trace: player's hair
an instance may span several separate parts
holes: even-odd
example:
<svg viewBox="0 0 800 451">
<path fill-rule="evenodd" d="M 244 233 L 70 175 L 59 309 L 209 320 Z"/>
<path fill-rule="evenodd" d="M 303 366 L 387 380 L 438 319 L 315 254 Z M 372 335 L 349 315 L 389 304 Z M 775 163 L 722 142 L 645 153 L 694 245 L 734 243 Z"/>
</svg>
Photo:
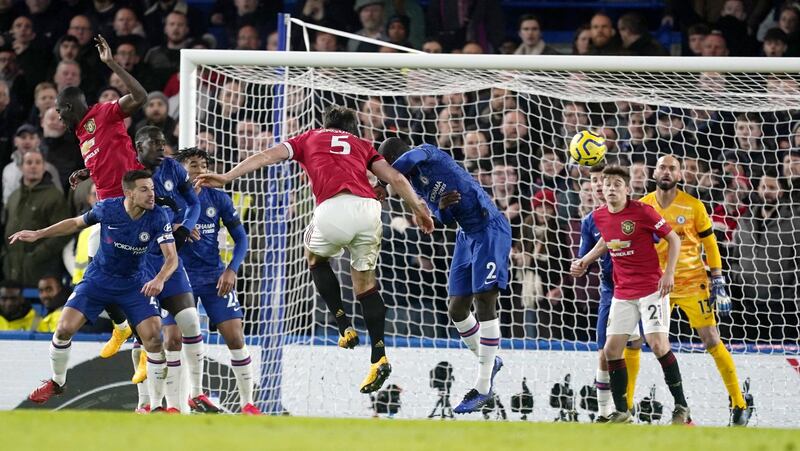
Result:
<svg viewBox="0 0 800 451">
<path fill-rule="evenodd" d="M 627 168 L 621 166 L 615 165 L 611 165 L 604 168 L 602 173 L 606 177 L 612 176 L 616 176 L 621 177 L 624 181 L 626 185 L 630 183 L 630 174 Z"/>
<path fill-rule="evenodd" d="M 606 167 L 604 163 L 599 163 L 589 168 L 589 173 L 592 174 L 602 173 Z"/>
<path fill-rule="evenodd" d="M 142 142 L 156 133 L 163 133 L 163 131 L 158 127 L 150 125 L 151 126 L 145 126 L 140 129 L 136 132 L 134 141 L 137 146 Z"/>
<path fill-rule="evenodd" d="M 62 91 L 58 93 L 57 98 L 59 102 L 64 102 L 72 104 L 79 103 L 86 103 L 85 95 L 81 89 L 77 87 L 65 87 Z"/>
<path fill-rule="evenodd" d="M 24 289 L 24 285 L 20 282 L 15 280 L 7 279 L 9 280 L 4 280 L 0 281 L 0 288 L 13 289 L 17 289 L 21 291 Z"/>
<path fill-rule="evenodd" d="M 181 149 L 176 153 L 175 158 L 178 162 L 183 162 L 191 158 L 201 158 L 208 162 L 209 160 L 209 156 L 207 152 L 197 147 L 191 147 L 187 148 Z"/>
<path fill-rule="evenodd" d="M 333 106 L 325 112 L 323 119 L 323 127 L 341 130 L 348 132 L 358 137 L 358 122 L 356 112 L 349 108 L 342 106 Z"/>
<path fill-rule="evenodd" d="M 148 179 L 153 177 L 150 171 L 144 170 L 132 170 L 127 172 L 123 176 L 122 181 L 122 185 L 124 190 L 129 190 L 134 188 L 137 180 L 144 179 Z"/>
<path fill-rule="evenodd" d="M 408 144 L 400 138 L 396 137 L 392 137 L 385 140 L 379 147 L 378 152 L 386 159 L 389 164 L 391 164 L 395 161 L 410 148 Z"/>
</svg>

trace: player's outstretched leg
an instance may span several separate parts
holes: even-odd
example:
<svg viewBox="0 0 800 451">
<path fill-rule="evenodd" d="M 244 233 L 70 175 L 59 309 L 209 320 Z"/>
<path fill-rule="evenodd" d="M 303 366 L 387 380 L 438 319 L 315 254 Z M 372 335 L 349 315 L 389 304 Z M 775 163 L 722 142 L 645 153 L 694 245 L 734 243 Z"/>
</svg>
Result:
<svg viewBox="0 0 800 451">
<path fill-rule="evenodd" d="M 146 353 L 147 359 L 147 381 L 150 400 L 151 412 L 165 411 L 162 405 L 166 387 L 167 365 L 161 335 L 161 319 L 157 316 L 150 316 L 137 324 L 136 329 Z"/>
<path fill-rule="evenodd" d="M 652 333 L 647 335 L 647 341 L 652 350 L 661 365 L 665 381 L 674 399 L 675 406 L 672 416 L 672 425 L 678 425 L 690 423 L 690 411 L 682 387 L 682 379 L 677 359 L 671 350 L 667 334 L 665 333 Z"/>
<path fill-rule="evenodd" d="M 725 346 L 720 340 L 718 331 L 716 326 L 705 326 L 696 329 L 707 350 L 714 360 L 719 373 L 722 379 L 729 396 L 730 402 L 730 425 L 735 426 L 746 426 L 750 418 L 750 411 L 740 389 L 736 368 L 732 356 Z"/>
<path fill-rule="evenodd" d="M 361 271 L 352 268 L 351 275 L 353 282 L 353 289 L 362 308 L 362 314 L 364 318 L 370 339 L 371 351 L 371 365 L 369 371 L 360 386 L 360 393 L 369 393 L 379 390 L 391 373 L 392 369 L 385 354 L 384 332 L 385 328 L 385 316 L 386 310 L 375 279 L 374 268 Z"/>
<path fill-rule="evenodd" d="M 340 284 L 336 276 L 327 259 L 314 255 L 309 253 L 307 257 L 309 261 L 309 267 L 316 290 L 326 304 L 330 312 L 334 314 L 340 337 L 338 343 L 340 347 L 347 349 L 351 349 L 359 344 L 359 339 L 357 334 L 344 310 L 342 301 Z"/>
<path fill-rule="evenodd" d="M 217 323 L 217 328 L 225 340 L 231 355 L 231 367 L 235 375 L 237 383 L 237 387 L 240 397 L 241 413 L 247 415 L 261 415 L 260 410 L 255 406 L 253 398 L 253 388 L 254 384 L 252 362 L 249 351 L 244 342 L 244 335 L 242 331 L 242 323 L 241 319 L 236 318 Z"/>
<path fill-rule="evenodd" d="M 49 353 L 52 372 L 52 377 L 34 390 L 27 398 L 31 401 L 38 404 L 46 403 L 52 396 L 63 393 L 66 380 L 67 367 L 71 348 L 71 339 L 74 335 L 86 321 L 85 316 L 78 310 L 71 307 L 65 307 L 59 320 L 56 331 L 52 338 Z"/>
<path fill-rule="evenodd" d="M 480 338 L 480 324 L 470 310 L 473 300 L 473 296 L 451 296 L 449 301 L 448 310 L 448 314 L 451 320 L 456 327 L 462 340 L 471 352 L 477 357 L 479 348 Z"/>
<path fill-rule="evenodd" d="M 103 346 L 99 354 L 101 358 L 109 358 L 115 355 L 121 347 L 132 335 L 133 331 L 128 322 L 123 310 L 117 304 L 110 304 L 106 306 L 106 310 L 114 326 L 111 337 Z"/>
<path fill-rule="evenodd" d="M 498 293 L 497 289 L 492 291 L 476 294 L 476 307 L 480 324 L 479 328 L 480 334 L 478 353 L 479 369 L 475 387 L 467 393 L 461 402 L 453 411 L 460 414 L 473 412 L 478 410 L 493 398 L 493 386 L 494 378 L 503 365 L 502 361 L 497 355 L 500 339 L 500 326 L 496 311 L 496 304 Z"/>
</svg>

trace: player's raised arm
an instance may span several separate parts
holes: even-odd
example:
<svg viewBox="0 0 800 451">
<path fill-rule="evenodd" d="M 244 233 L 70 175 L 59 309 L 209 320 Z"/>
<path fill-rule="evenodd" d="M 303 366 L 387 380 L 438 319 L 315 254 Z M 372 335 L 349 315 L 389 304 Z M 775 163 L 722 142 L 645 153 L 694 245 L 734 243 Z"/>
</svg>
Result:
<svg viewBox="0 0 800 451">
<path fill-rule="evenodd" d="M 100 60 L 108 66 L 122 81 L 128 89 L 130 93 L 120 98 L 119 103 L 120 108 L 128 115 L 132 114 L 143 106 L 147 99 L 147 93 L 143 86 L 130 74 L 113 59 L 113 54 L 108 43 L 102 35 L 95 36 L 95 45 L 99 53 Z"/>
<path fill-rule="evenodd" d="M 27 230 L 18 231 L 9 237 L 9 244 L 13 244 L 18 241 L 27 242 L 34 242 L 40 239 L 52 237 L 72 235 L 87 227 L 88 226 L 84 219 L 83 215 L 66 219 L 61 221 L 46 228 L 33 231 Z"/>
<path fill-rule="evenodd" d="M 195 182 L 195 187 L 199 188 L 203 187 L 220 188 L 234 180 L 244 175 L 259 169 L 285 160 L 290 157 L 290 150 L 282 143 L 251 156 L 241 162 L 230 171 L 224 174 L 209 173 L 198 175 Z"/>
<path fill-rule="evenodd" d="M 427 234 L 432 233 L 434 226 L 431 214 L 425 202 L 417 196 L 410 184 L 404 175 L 395 169 L 385 160 L 376 160 L 371 167 L 371 171 L 381 180 L 392 186 L 394 190 L 412 210 L 416 218 L 418 225 L 423 232 Z"/>
<path fill-rule="evenodd" d="M 172 231 L 175 238 L 175 245 L 178 250 L 186 243 L 189 238 L 192 231 L 194 231 L 200 214 L 201 204 L 196 192 L 188 176 L 185 172 L 182 174 L 178 171 L 178 177 L 185 177 L 184 181 L 179 186 L 177 190 L 186 203 L 186 208 L 184 212 L 184 217 L 179 227 Z M 177 167 L 183 169 L 182 165 Z"/>
<path fill-rule="evenodd" d="M 146 296 L 157 296 L 163 290 L 164 284 L 172 275 L 178 267 L 178 256 L 174 241 L 167 241 L 159 244 L 164 260 L 161 268 L 159 272 L 153 279 L 149 281 L 142 287 L 141 292 Z"/>
<path fill-rule="evenodd" d="M 671 292 L 674 285 L 674 278 L 675 270 L 680 252 L 681 242 L 675 231 L 671 230 L 664 238 L 668 241 L 668 257 L 667 264 L 662 277 L 659 282 L 659 291 L 662 297 Z"/>
</svg>

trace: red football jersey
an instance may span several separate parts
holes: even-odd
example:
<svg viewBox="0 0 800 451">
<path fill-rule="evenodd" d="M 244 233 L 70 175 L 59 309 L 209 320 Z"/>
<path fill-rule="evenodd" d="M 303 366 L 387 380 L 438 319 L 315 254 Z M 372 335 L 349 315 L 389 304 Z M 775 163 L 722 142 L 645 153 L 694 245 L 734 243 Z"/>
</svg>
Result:
<svg viewBox="0 0 800 451">
<path fill-rule="evenodd" d="M 649 205 L 630 199 L 625 208 L 618 213 L 611 213 L 605 204 L 594 211 L 593 216 L 595 224 L 606 243 L 613 263 L 614 298 L 626 300 L 638 299 L 656 292 L 662 274 L 656 249 L 653 242 L 653 233 L 662 238 L 672 230 L 668 223 Z"/>
<path fill-rule="evenodd" d="M 89 169 L 91 177 L 96 186 L 98 200 L 123 196 L 123 192 L 121 184 L 123 176 L 127 171 L 144 168 L 137 159 L 137 155 L 132 141 L 128 134 L 123 121 L 127 117 L 117 102 L 98 103 L 92 106 L 76 128 L 75 133 L 80 143 L 80 148 L 85 166 Z"/>
<path fill-rule="evenodd" d="M 345 191 L 357 196 L 367 198 L 376 198 L 366 173 L 368 167 L 372 162 L 383 159 L 369 142 L 342 130 L 330 129 L 315 129 L 283 142 L 289 150 L 290 158 L 300 163 L 307 173 L 318 205 L 339 193 Z"/>
</svg>

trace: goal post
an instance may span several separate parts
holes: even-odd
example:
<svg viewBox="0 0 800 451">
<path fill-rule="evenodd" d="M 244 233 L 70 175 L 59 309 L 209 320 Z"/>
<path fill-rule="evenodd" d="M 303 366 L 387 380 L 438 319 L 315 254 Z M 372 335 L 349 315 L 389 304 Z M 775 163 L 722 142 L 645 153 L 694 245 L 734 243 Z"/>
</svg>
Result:
<svg viewBox="0 0 800 451">
<path fill-rule="evenodd" d="M 569 377 L 579 421 L 588 421 L 590 412 L 580 407 L 581 388 L 593 382 L 596 364 L 597 278 L 571 279 L 567 270 L 576 250 L 579 220 L 593 205 L 586 170 L 569 163 L 565 145 L 576 130 L 589 129 L 605 135 L 609 146 L 608 160 L 630 167 L 636 197 L 652 190 L 652 168 L 657 156 L 676 153 L 685 163 L 683 188 L 700 199 L 711 214 L 734 301 L 734 316 L 720 323 L 721 339 L 733 352 L 741 384 L 748 380 L 757 406 L 756 424 L 775 426 L 798 426 L 800 417 L 790 402 L 800 369 L 798 340 L 797 265 L 800 231 L 795 229 L 800 211 L 791 177 L 793 152 L 800 148 L 800 60 L 796 58 L 683 58 L 673 57 L 537 56 L 181 50 L 180 147 L 196 145 L 210 150 L 215 171 L 226 170 L 251 154 L 320 125 L 324 109 L 336 103 L 357 109 L 362 135 L 377 147 L 384 138 L 397 135 L 416 145 L 427 141 L 452 154 L 477 179 L 511 220 L 514 233 L 511 293 L 500 298 L 503 337 L 500 353 L 507 365 L 498 376 L 497 393 L 510 418 L 521 417 L 509 409 L 525 378 L 535 400 L 530 419 L 553 420 L 560 408 L 550 408 L 550 388 Z M 240 292 L 249 342 L 261 350 L 258 402 L 268 411 L 286 410 L 296 415 L 367 416 L 378 402 L 358 393 L 357 386 L 368 367 L 368 345 L 349 352 L 336 348 L 336 323 L 316 295 L 304 260 L 302 235 L 315 206 L 307 180 L 298 164 L 286 161 L 228 186 L 251 238 L 251 250 L 240 272 Z M 400 203 L 391 199 L 384 204 L 384 235 L 378 278 L 387 308 L 387 353 L 396 370 L 388 382 L 400 390 L 399 418 L 426 418 L 443 395 L 455 402 L 470 387 L 477 364 L 447 320 L 447 274 L 456 230 L 439 224 L 432 238 L 419 233 Z M 727 396 L 714 363 L 682 313 L 674 311 L 671 341 L 678 356 L 693 417 L 700 424 L 727 424 Z M 656 399 L 671 408 L 672 402 L 655 359 L 645 353 L 635 399 L 638 404 L 656 386 Z M 771 223 L 749 216 L 759 206 L 759 184 L 775 175 L 782 188 L 780 220 Z M 345 307 L 365 343 L 367 338 L 344 258 L 331 262 L 342 283 Z M 443 361 L 451 364 L 454 380 L 434 380 Z M 773 227 L 765 238 L 757 234 L 765 227 Z M 228 379 L 225 374 L 209 374 L 209 378 Z"/>
</svg>

